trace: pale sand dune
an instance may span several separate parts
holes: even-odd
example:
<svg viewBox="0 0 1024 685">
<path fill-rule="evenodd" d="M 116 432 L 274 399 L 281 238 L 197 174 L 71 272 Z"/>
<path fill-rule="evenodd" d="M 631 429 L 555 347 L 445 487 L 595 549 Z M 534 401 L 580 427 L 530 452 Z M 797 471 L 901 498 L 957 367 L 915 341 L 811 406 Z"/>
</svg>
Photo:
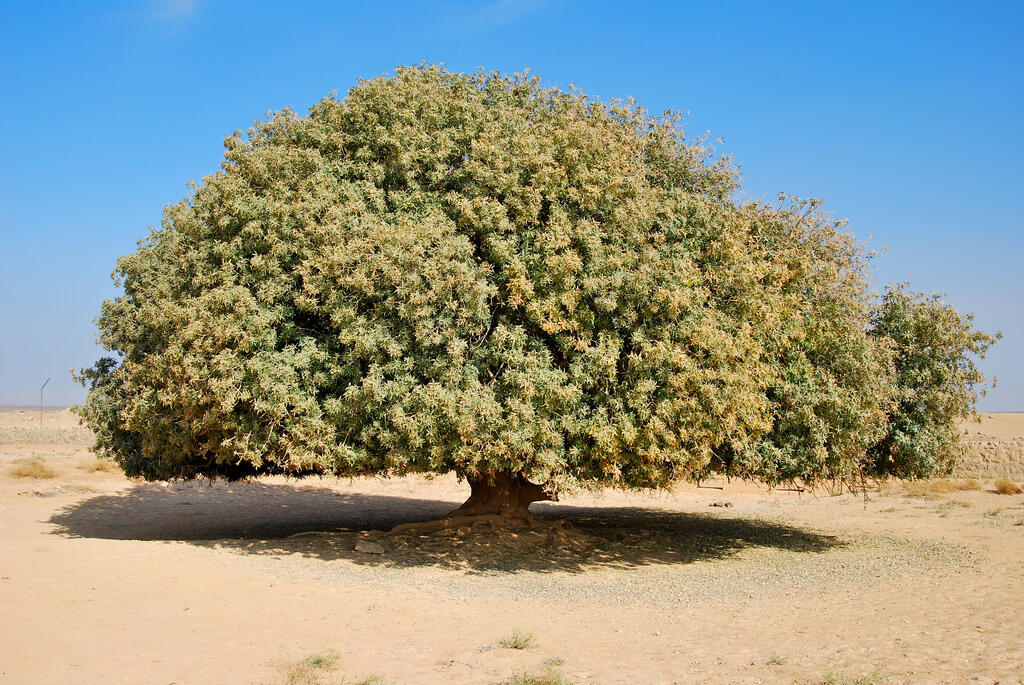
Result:
<svg viewBox="0 0 1024 685">
<path fill-rule="evenodd" d="M 1024 413 L 983 413 L 979 415 L 982 422 L 966 421 L 961 422 L 961 427 L 967 440 L 997 440 L 1004 441 L 1020 439 L 1024 439 Z"/>
<path fill-rule="evenodd" d="M 380 531 L 397 522 L 439 516 L 465 497 L 467 489 L 452 478 L 299 482 L 276 478 L 249 484 L 143 484 L 87 468 L 94 460 L 81 447 L 0 449 L 0 683 L 285 683 L 285 667 L 323 649 L 338 652 L 340 668 L 323 674 L 323 683 L 351 682 L 378 673 L 390 683 L 494 684 L 555 657 L 574 683 L 819 683 L 831 674 L 844 683 L 874 672 L 878 683 L 1019 683 L 1024 675 L 1024 497 L 972 490 L 926 499 L 892 495 L 869 498 L 813 496 L 731 483 L 718 490 L 685 487 L 672 494 L 580 496 L 534 507 L 539 514 L 573 522 L 568 535 L 390 536 Z M 58 472 L 55 480 L 22 480 L 9 476 L 12 460 L 34 454 Z M 515 630 L 534 632 L 537 646 L 524 650 L 488 648 Z M 352 551 L 365 538 L 384 546 L 380 555 Z"/>
<path fill-rule="evenodd" d="M 40 425 L 40 411 L 38 407 L 0 407 L 0 427 L 13 427 L 36 428 Z M 71 412 L 69 408 L 60 408 L 44 407 L 42 415 L 42 425 L 46 427 L 50 426 L 60 428 L 74 428 L 79 426 L 79 417 Z"/>
</svg>

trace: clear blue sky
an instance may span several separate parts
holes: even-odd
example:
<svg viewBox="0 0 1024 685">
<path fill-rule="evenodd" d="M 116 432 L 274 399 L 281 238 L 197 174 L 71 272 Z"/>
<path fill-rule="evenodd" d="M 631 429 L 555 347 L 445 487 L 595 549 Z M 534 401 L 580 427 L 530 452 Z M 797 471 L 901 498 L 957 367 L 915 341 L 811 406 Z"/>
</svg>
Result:
<svg viewBox="0 0 1024 685">
<path fill-rule="evenodd" d="M 67 373 L 98 358 L 93 322 L 103 298 L 116 294 L 109 278 L 115 260 L 160 220 L 162 206 L 186 195 L 186 183 L 217 169 L 223 136 L 286 104 L 302 111 L 333 89 L 343 93 L 360 78 L 385 74 L 401 63 L 443 62 L 456 71 L 531 69 L 550 85 L 574 84 L 601 97 L 634 96 L 654 112 L 668 108 L 691 111 L 689 131 L 724 138 L 720 148 L 742 164 L 747 196 L 770 199 L 779 191 L 819 198 L 874 247 L 890 249 L 875 265 L 879 284 L 910 278 L 917 290 L 945 292 L 956 307 L 975 312 L 980 327 L 1005 333 L 982 367 L 1000 383 L 979 405 L 986 411 L 1024 411 L 1024 48 L 1024 2 L 973 2 L 660 2 L 638 3 L 532 0 L 486 2 L 294 3 L 218 0 L 143 0 L 116 2 L 0 2 L 0 405 L 37 403 L 39 386 L 50 375 L 46 404 L 72 404 L 84 395 Z"/>
</svg>

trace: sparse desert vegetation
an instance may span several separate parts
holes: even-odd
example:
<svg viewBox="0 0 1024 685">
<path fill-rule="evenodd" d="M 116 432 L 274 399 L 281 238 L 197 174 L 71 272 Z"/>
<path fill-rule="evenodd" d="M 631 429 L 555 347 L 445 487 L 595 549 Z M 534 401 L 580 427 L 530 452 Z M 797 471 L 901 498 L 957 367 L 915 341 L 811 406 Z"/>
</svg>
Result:
<svg viewBox="0 0 1024 685">
<path fill-rule="evenodd" d="M 982 487 L 979 481 L 974 479 L 934 478 L 932 479 L 892 480 L 884 482 L 880 487 L 880 492 L 887 495 L 898 494 L 904 494 L 910 497 L 921 497 L 932 498 L 955 492 L 974 491 L 980 490 Z"/>
<path fill-rule="evenodd" d="M 36 457 L 16 460 L 13 466 L 8 470 L 10 476 L 14 478 L 26 479 L 43 480 L 53 479 L 57 477 L 56 472 L 48 466 L 42 458 Z"/>
<path fill-rule="evenodd" d="M 86 464 L 79 467 L 90 473 L 95 473 L 99 472 L 106 473 L 111 473 L 118 472 L 118 470 L 111 460 L 104 458 L 97 458 L 89 460 Z"/>
<path fill-rule="evenodd" d="M 876 666 L 868 672 L 860 675 L 853 675 L 843 672 L 830 672 L 822 679 L 814 684 L 817 685 L 882 685 L 890 681 L 890 677 L 881 668 Z"/>
<path fill-rule="evenodd" d="M 503 681 L 502 685 L 572 685 L 572 681 L 565 675 L 560 667 L 552 665 L 548 665 L 537 670 L 531 671 L 516 672 L 507 680 Z"/>
<path fill-rule="evenodd" d="M 536 638 L 532 632 L 526 632 L 514 631 L 513 633 L 498 640 L 497 645 L 506 649 L 515 649 L 519 650 L 531 648 L 536 645 Z"/>
<path fill-rule="evenodd" d="M 1024 489 L 1016 483 L 1007 479 L 999 479 L 994 482 L 994 488 L 996 493 L 1004 495 L 1014 495 L 1024 493 Z"/>
<path fill-rule="evenodd" d="M 973 504 L 970 502 L 959 500 L 948 500 L 938 505 L 937 510 L 940 514 L 945 516 L 952 510 L 958 508 L 972 508 Z"/>
<path fill-rule="evenodd" d="M 374 674 L 350 679 L 343 676 L 339 678 L 332 677 L 341 667 L 341 659 L 337 651 L 333 649 L 328 649 L 310 655 L 298 661 L 286 664 L 281 667 L 282 685 L 319 685 L 325 683 L 337 683 L 341 685 L 387 685 L 387 678 Z"/>
<path fill-rule="evenodd" d="M 333 649 L 313 654 L 296 662 L 284 665 L 281 669 L 284 685 L 316 685 L 322 682 L 322 677 L 325 672 L 338 670 L 339 664 L 339 655 Z"/>
</svg>

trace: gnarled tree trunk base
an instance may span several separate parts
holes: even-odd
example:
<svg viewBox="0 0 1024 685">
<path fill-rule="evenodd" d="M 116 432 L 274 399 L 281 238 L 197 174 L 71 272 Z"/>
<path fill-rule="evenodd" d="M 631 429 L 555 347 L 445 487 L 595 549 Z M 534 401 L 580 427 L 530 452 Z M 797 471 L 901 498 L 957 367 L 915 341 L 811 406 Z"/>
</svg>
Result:
<svg viewBox="0 0 1024 685">
<path fill-rule="evenodd" d="M 390 533 L 409 534 L 428 534 L 443 531 L 464 529 L 468 532 L 485 528 L 520 529 L 563 528 L 562 522 L 553 522 L 536 518 L 529 510 L 529 505 L 535 501 L 555 500 L 554 496 L 544 490 L 543 486 L 532 483 L 520 475 L 507 472 L 498 472 L 467 478 L 471 488 L 471 494 L 465 503 L 441 519 L 400 524 L 391 529 Z"/>
</svg>

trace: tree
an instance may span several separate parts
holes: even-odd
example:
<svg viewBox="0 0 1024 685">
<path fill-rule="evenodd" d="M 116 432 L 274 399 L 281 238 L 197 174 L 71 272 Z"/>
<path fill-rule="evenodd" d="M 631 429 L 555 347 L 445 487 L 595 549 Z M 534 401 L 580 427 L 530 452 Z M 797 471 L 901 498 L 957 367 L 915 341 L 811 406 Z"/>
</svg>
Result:
<svg viewBox="0 0 1024 685">
<path fill-rule="evenodd" d="M 906 283 L 886 288 L 879 306 L 873 313 L 871 335 L 886 342 L 892 348 L 895 395 L 882 438 L 868 451 L 868 464 L 873 475 L 894 475 L 900 477 L 924 477 L 951 472 L 960 453 L 956 419 L 972 414 L 984 378 L 974 363 L 974 358 L 982 358 L 1001 334 L 990 335 L 974 329 L 972 315 L 962 315 L 938 295 L 927 296 L 908 291 Z"/>
<path fill-rule="evenodd" d="M 80 412 L 97 436 L 96 450 L 114 458 L 127 474 L 147 478 L 244 478 L 266 474 L 359 476 L 454 472 L 469 482 L 473 494 L 442 526 L 472 515 L 507 524 L 532 522 L 528 504 L 577 487 L 659 488 L 719 471 L 769 480 L 837 478 L 861 469 L 865 451 L 881 435 L 892 391 L 889 346 L 868 333 L 870 309 L 864 249 L 813 203 L 786 201 L 776 207 L 735 201 L 739 175 L 727 159 L 716 159 L 702 142 L 685 140 L 678 115 L 651 116 L 633 101 L 600 102 L 580 92 L 543 87 L 535 76 L 453 72 L 425 65 L 357 84 L 343 99 L 328 96 L 302 117 L 287 109 L 227 138 L 223 168 L 193 187 L 190 196 L 165 210 L 164 222 L 114 272 L 124 295 L 104 303 L 98 325 L 109 356 L 79 376 L 90 390 Z"/>
<path fill-rule="evenodd" d="M 887 410 L 895 391 L 890 370 L 891 353 L 887 345 L 867 334 L 872 312 L 872 299 L 868 287 L 868 253 L 845 228 L 844 221 L 834 221 L 820 211 L 820 201 L 795 201 L 782 196 L 782 208 L 748 207 L 755 227 L 748 242 L 752 257 L 766 268 L 772 265 L 784 275 L 779 282 L 782 299 L 774 303 L 775 320 L 759 329 L 761 347 L 769 360 L 764 390 L 768 403 L 768 427 L 738 451 L 717 451 L 721 458 L 708 463 L 708 470 L 775 483 L 798 481 L 808 484 L 825 481 L 858 485 L 863 482 L 865 452 L 883 436 Z"/>
</svg>

